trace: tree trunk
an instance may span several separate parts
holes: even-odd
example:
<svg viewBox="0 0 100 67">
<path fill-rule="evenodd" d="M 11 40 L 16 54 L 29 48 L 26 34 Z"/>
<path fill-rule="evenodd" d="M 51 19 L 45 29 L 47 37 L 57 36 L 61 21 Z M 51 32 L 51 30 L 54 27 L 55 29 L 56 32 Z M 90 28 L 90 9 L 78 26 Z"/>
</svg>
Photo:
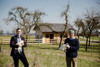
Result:
<svg viewBox="0 0 100 67">
<path fill-rule="evenodd" d="M 27 32 L 26 35 L 25 40 L 26 38 L 25 42 L 26 40 L 26 44 L 28 44 L 28 38 L 29 34 Z"/>
<path fill-rule="evenodd" d="M 89 47 L 90 45 L 90 36 L 89 38 Z"/>
<path fill-rule="evenodd" d="M 63 37 L 61 35 L 60 43 L 59 44 L 59 48 L 60 48 L 62 41 Z"/>
<path fill-rule="evenodd" d="M 89 47 L 90 45 L 90 40 L 92 31 L 90 29 L 89 40 Z"/>
<path fill-rule="evenodd" d="M 78 39 L 79 41 L 79 33 L 80 27 L 79 27 L 77 33 Z"/>
<path fill-rule="evenodd" d="M 88 36 L 86 39 L 86 46 L 85 51 L 87 51 L 88 40 Z"/>
<path fill-rule="evenodd" d="M 61 36 L 59 47 L 61 46 L 62 40 L 65 34 L 67 27 L 67 23 L 66 23 L 64 31 L 62 35 Z"/>
<path fill-rule="evenodd" d="M 78 40 L 80 40 L 79 35 L 78 36 Z"/>
</svg>

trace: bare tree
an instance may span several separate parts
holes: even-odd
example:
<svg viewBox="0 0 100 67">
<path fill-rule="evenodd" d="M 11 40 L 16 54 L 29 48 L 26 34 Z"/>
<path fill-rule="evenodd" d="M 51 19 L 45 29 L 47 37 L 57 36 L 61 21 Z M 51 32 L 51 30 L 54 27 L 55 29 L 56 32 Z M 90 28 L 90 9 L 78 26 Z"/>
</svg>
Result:
<svg viewBox="0 0 100 67">
<path fill-rule="evenodd" d="M 77 18 L 74 24 L 75 24 L 75 25 L 78 29 L 77 30 L 77 34 L 79 40 L 79 30 L 80 32 L 82 21 L 83 23 L 82 19 L 78 18 Z"/>
<path fill-rule="evenodd" d="M 41 21 L 41 18 L 44 14 L 45 16 L 45 13 L 40 11 L 35 11 L 32 13 L 29 12 L 26 8 L 20 7 L 15 7 L 17 8 L 13 8 L 10 12 L 9 10 L 9 16 L 6 20 L 6 22 L 10 22 L 13 21 L 17 23 L 18 25 L 18 27 L 23 28 L 23 30 L 25 34 L 26 38 L 26 43 L 28 38 L 28 37 L 31 30 L 33 26 L 34 26 Z"/>
<path fill-rule="evenodd" d="M 88 32 L 89 40 L 89 47 L 90 45 L 90 40 L 92 32 L 97 29 L 100 29 L 100 20 L 99 22 L 100 19 L 98 15 L 96 15 L 98 14 L 93 12 L 95 11 L 90 12 L 90 14 L 87 10 L 87 13 L 85 17 L 85 20 L 88 27 L 87 29 L 89 33 Z"/>
<path fill-rule="evenodd" d="M 82 22 L 81 28 L 82 26 L 82 32 L 86 38 L 86 46 L 85 51 L 87 51 L 87 47 L 89 35 L 87 34 L 89 33 L 87 29 L 88 29 L 88 27 L 85 22 Z"/>
<path fill-rule="evenodd" d="M 84 19 L 84 23 L 83 21 L 81 25 L 82 29 L 82 32 L 86 38 L 86 46 L 85 51 L 87 51 L 87 50 L 88 41 L 90 46 L 90 38 L 93 31 L 97 29 L 100 29 L 100 20 L 99 22 L 100 19 L 96 19 L 99 17 L 97 15 L 92 12 L 93 13 L 88 13 L 88 11 Z"/>
<path fill-rule="evenodd" d="M 65 28 L 62 35 L 61 34 L 61 38 L 60 42 L 59 47 L 61 46 L 62 40 L 66 31 L 66 28 L 68 30 L 68 25 L 67 27 L 68 23 L 68 12 L 70 7 L 69 4 L 68 4 L 66 8 L 61 14 L 61 16 L 65 18 L 65 23 L 66 21 L 65 26 Z M 68 31 L 66 32 L 68 33 Z"/>
</svg>

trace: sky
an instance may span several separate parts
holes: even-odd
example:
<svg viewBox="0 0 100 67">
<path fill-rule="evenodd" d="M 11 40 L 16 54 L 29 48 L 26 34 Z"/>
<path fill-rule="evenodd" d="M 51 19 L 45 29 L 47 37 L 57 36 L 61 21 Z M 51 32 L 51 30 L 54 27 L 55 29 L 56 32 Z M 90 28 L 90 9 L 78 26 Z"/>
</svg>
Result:
<svg viewBox="0 0 100 67">
<path fill-rule="evenodd" d="M 8 13 L 12 8 L 20 6 L 28 9 L 28 11 L 33 12 L 36 10 L 38 10 L 46 13 L 46 16 L 42 17 L 42 21 L 45 23 L 65 23 L 64 17 L 61 17 L 61 13 L 65 10 L 67 4 L 69 3 L 70 5 L 70 7 L 68 15 L 69 23 L 73 25 L 74 27 L 74 22 L 76 19 L 77 18 L 82 18 L 86 12 L 87 8 L 89 11 L 93 10 L 100 11 L 100 5 L 97 4 L 98 1 L 100 4 L 100 0 L 0 0 L 0 30 L 1 28 L 4 32 L 5 33 L 9 31 L 10 32 L 12 32 L 13 29 L 18 27 L 17 26 L 14 22 L 9 23 L 9 25 L 6 24 L 4 20 L 4 19 L 8 17 Z M 33 32 L 32 30 L 31 33 Z"/>
</svg>

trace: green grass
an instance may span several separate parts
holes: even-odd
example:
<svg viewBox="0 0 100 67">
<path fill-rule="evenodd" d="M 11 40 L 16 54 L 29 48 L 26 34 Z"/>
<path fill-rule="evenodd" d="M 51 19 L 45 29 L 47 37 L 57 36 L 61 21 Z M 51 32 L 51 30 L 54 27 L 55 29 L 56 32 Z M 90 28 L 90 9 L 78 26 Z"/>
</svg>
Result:
<svg viewBox="0 0 100 67">
<path fill-rule="evenodd" d="M 7 36 L 0 36 L 1 37 L 11 37 L 11 35 Z"/>
<path fill-rule="evenodd" d="M 97 36 L 91 36 L 90 40 L 91 38 L 91 41 L 95 40 L 99 41 L 99 37 Z M 84 38 L 80 38 L 80 41 L 86 41 L 86 39 L 84 39 L 85 37 Z M 78 38 L 77 35 L 76 38 Z"/>
<path fill-rule="evenodd" d="M 28 45 L 25 49 L 25 54 L 28 60 L 29 64 L 30 67 L 62 67 L 66 67 L 65 54 L 64 52 L 58 49 L 58 45 L 40 44 L 42 45 L 34 44 L 30 44 L 32 45 Z M 78 67 L 99 67 L 100 65 L 99 52 L 100 46 L 97 45 L 99 44 L 93 44 L 94 46 L 93 52 L 91 55 L 91 47 L 92 46 L 88 47 L 88 51 L 86 53 L 85 50 L 85 45 L 84 43 L 80 45 L 80 50 L 77 52 L 79 53 L 78 60 Z M 7 67 L 5 66 L 10 67 L 14 66 L 13 65 L 13 61 L 11 56 L 10 55 L 11 47 L 10 49 L 9 45 L 0 45 L 2 47 L 2 51 L 0 53 L 0 67 Z M 19 63 L 19 67 L 23 67 L 23 65 L 20 61 Z M 35 66 L 34 65 L 35 63 Z"/>
<path fill-rule="evenodd" d="M 99 40 L 99 37 L 97 36 L 93 36 L 95 37 L 91 37 L 91 40 Z"/>
<path fill-rule="evenodd" d="M 86 39 L 80 38 L 80 41 L 86 41 Z"/>
</svg>

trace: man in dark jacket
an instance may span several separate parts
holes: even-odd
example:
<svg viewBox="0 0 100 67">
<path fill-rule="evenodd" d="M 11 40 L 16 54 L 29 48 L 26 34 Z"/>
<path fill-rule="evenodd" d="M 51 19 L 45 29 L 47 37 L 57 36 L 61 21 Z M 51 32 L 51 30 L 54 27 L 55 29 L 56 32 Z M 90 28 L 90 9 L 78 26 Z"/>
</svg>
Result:
<svg viewBox="0 0 100 67">
<path fill-rule="evenodd" d="M 67 46 L 67 49 L 65 50 L 66 54 L 66 59 L 67 67 L 71 67 L 71 61 L 73 63 L 73 67 L 77 67 L 77 57 L 78 53 L 77 52 L 79 49 L 79 43 L 78 38 L 77 40 L 74 36 L 74 30 L 70 30 L 69 33 L 70 37 L 66 39 L 64 44 L 68 45 Z"/>
<path fill-rule="evenodd" d="M 15 36 L 11 37 L 10 44 L 11 49 L 12 47 L 11 54 L 12 58 L 13 57 L 15 67 L 19 67 L 19 58 L 21 60 L 24 65 L 24 67 L 28 67 L 28 65 L 29 65 L 25 55 L 24 52 L 24 47 L 28 46 L 26 45 L 24 37 L 21 36 L 22 30 L 21 32 L 21 28 L 17 28 L 16 32 L 17 34 Z"/>
</svg>

